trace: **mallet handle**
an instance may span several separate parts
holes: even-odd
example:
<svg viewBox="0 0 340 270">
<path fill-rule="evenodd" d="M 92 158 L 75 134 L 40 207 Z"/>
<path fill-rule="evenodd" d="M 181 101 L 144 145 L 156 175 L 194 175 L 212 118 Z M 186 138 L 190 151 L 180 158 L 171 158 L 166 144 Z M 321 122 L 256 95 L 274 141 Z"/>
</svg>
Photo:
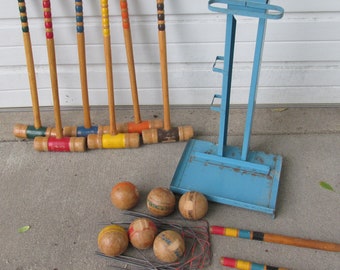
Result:
<svg viewBox="0 0 340 270">
<path fill-rule="evenodd" d="M 158 29 L 159 48 L 160 56 L 161 73 L 162 81 L 162 95 L 163 99 L 164 123 L 164 130 L 171 130 L 170 111 L 169 101 L 168 80 L 167 57 L 166 38 L 165 23 L 164 0 L 157 0 L 157 7 Z"/>
<path fill-rule="evenodd" d="M 34 119 L 34 127 L 38 130 L 41 126 L 41 120 L 40 115 L 38 95 L 34 64 L 32 48 L 27 16 L 25 0 L 18 0 L 18 4 L 23 35 L 24 45 L 26 58 L 26 62 L 28 74 L 32 104 L 33 115 Z"/>
<path fill-rule="evenodd" d="M 83 5 L 82 0 L 75 0 L 76 23 L 77 37 L 78 54 L 80 73 L 81 88 L 83 108 L 84 120 L 84 127 L 89 130 L 91 127 L 90 108 L 88 94 L 87 73 L 86 64 L 85 41 L 84 29 L 83 14 Z"/>
<path fill-rule="evenodd" d="M 55 49 L 53 33 L 52 17 L 50 0 L 43 0 L 44 18 L 45 21 L 46 39 L 48 53 L 48 57 L 50 73 L 51 84 L 53 99 L 54 109 L 54 113 L 56 128 L 56 137 L 59 139 L 63 137 L 62 131 L 62 127 L 60 111 L 59 96 L 58 89 L 57 70 L 55 54 Z"/>
<path fill-rule="evenodd" d="M 125 44 L 127 59 L 129 74 L 132 99 L 133 104 L 134 116 L 135 123 L 138 124 L 141 122 L 140 110 L 138 96 L 136 77 L 135 67 L 131 33 L 130 26 L 127 0 L 120 0 L 120 4 L 122 20 L 122 24 L 123 28 Z"/>
<path fill-rule="evenodd" d="M 253 240 L 268 242 L 280 244 L 290 245 L 300 247 L 316 249 L 335 252 L 340 252 L 340 244 L 335 243 L 312 240 L 293 237 L 283 235 L 266 233 L 254 231 L 243 230 L 232 228 L 223 227 L 217 226 L 210 226 L 210 233 L 213 234 L 222 235 L 226 236 L 246 239 Z"/>
<path fill-rule="evenodd" d="M 111 135 L 116 135 L 117 133 L 115 116 L 114 93 L 114 84 L 113 79 L 112 62 L 111 47 L 110 28 L 109 17 L 108 0 L 101 0 L 102 25 L 102 29 L 104 41 L 104 49 L 106 68 L 106 75 L 108 96 L 109 108 L 110 127 L 110 131 Z"/>
<path fill-rule="evenodd" d="M 287 268 L 283 268 L 279 267 L 265 265 L 263 264 L 259 264 L 247 261 L 231 258 L 225 257 L 221 257 L 220 262 L 221 265 L 236 269 L 243 270 L 248 270 L 252 269 L 261 270 L 288 270 Z"/>
</svg>

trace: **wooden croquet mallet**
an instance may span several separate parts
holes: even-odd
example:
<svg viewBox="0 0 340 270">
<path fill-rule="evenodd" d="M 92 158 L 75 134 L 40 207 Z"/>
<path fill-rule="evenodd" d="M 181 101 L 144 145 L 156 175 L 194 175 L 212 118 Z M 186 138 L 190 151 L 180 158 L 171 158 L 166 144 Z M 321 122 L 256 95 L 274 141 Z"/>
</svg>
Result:
<svg viewBox="0 0 340 270">
<path fill-rule="evenodd" d="M 120 0 L 120 4 L 122 20 L 122 24 L 124 36 L 126 52 L 129 73 L 131 92 L 132 97 L 134 118 L 134 122 L 122 123 L 117 123 L 117 128 L 118 132 L 128 133 L 135 132 L 142 133 L 143 129 L 157 128 L 163 128 L 163 122 L 159 119 L 141 121 L 140 111 L 138 94 L 136 76 L 133 50 L 131 33 L 128 9 L 128 5 L 127 0 Z"/>
<path fill-rule="evenodd" d="M 220 259 L 220 263 L 221 265 L 236 269 L 243 270 L 289 270 L 286 268 L 277 267 L 261 264 L 255 263 L 247 261 L 231 258 L 225 257 L 221 257 Z"/>
<path fill-rule="evenodd" d="M 171 127 L 169 98 L 168 81 L 167 59 L 166 38 L 165 23 L 164 0 L 157 0 L 157 7 L 158 29 L 159 48 L 160 56 L 161 73 L 162 81 L 162 90 L 164 121 L 164 129 L 154 129 L 144 130 L 142 133 L 144 143 L 148 144 L 164 142 L 168 142 L 183 141 L 188 140 L 193 137 L 194 133 L 192 126 L 181 126 L 173 128 Z"/>
<path fill-rule="evenodd" d="M 55 47 L 54 42 L 52 20 L 51 7 L 50 0 L 43 0 L 44 17 L 46 34 L 46 40 L 50 73 L 51 84 L 53 100 L 54 111 L 54 115 L 56 127 L 56 137 L 36 137 L 34 140 L 34 148 L 38 151 L 44 151 L 67 152 L 84 152 L 86 148 L 85 138 L 81 137 L 78 138 L 74 137 L 63 137 L 62 130 L 62 124 L 60 110 L 58 87 L 57 71 L 55 53 Z"/>
<path fill-rule="evenodd" d="M 118 133 L 116 125 L 115 111 L 114 90 L 114 86 L 112 66 L 111 45 L 110 30 L 109 15 L 108 0 L 101 0 L 102 25 L 104 48 L 106 71 L 107 88 L 108 96 L 109 118 L 110 119 L 109 132 L 108 134 L 90 134 L 87 139 L 88 149 L 117 148 L 135 148 L 139 147 L 140 143 L 140 138 L 139 133 Z"/>
<path fill-rule="evenodd" d="M 80 137 L 86 137 L 90 134 L 104 134 L 104 126 L 92 126 L 91 122 L 89 101 L 88 90 L 87 76 L 86 59 L 85 40 L 84 27 L 83 8 L 83 4 L 82 0 L 75 0 L 76 23 L 77 39 L 77 43 L 79 64 L 80 78 L 83 110 L 84 126 L 65 126 L 63 129 L 63 136 Z"/>
<path fill-rule="evenodd" d="M 24 47 L 25 48 L 26 62 L 28 74 L 30 89 L 34 122 L 34 125 L 16 124 L 13 129 L 13 133 L 16 137 L 33 139 L 37 136 L 48 136 L 52 135 L 52 128 L 42 126 L 41 123 L 38 94 L 36 79 L 32 47 L 27 17 L 25 0 L 18 0 L 18 4 L 23 35 Z"/>
<path fill-rule="evenodd" d="M 261 241 L 273 243 L 289 245 L 300 247 L 336 252 L 340 252 L 340 244 L 335 243 L 312 240 L 293 237 L 283 235 L 275 234 L 244 230 L 237 229 L 217 226 L 210 226 L 210 233 L 213 234 L 239 238 Z"/>
</svg>

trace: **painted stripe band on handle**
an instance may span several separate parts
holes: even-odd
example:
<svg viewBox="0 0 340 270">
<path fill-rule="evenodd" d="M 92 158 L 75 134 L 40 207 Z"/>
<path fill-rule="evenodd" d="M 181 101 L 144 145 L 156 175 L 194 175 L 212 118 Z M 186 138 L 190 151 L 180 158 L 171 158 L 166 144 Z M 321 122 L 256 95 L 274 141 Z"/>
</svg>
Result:
<svg viewBox="0 0 340 270">
<path fill-rule="evenodd" d="M 77 26 L 76 28 L 78 33 L 83 33 L 84 31 L 83 14 L 83 7 L 82 0 L 75 0 L 75 4 L 76 20 Z"/>
<path fill-rule="evenodd" d="M 236 269 L 243 270 L 288 270 L 285 268 L 270 266 L 251 262 L 237 259 L 225 257 L 221 257 L 220 262 L 221 265 Z"/>
<path fill-rule="evenodd" d="M 163 0 L 159 0 L 158 2 L 157 0 L 157 10 L 158 26 L 158 30 L 161 31 L 165 31 L 165 17 L 164 8 L 164 4 Z"/>
<path fill-rule="evenodd" d="M 121 12 L 123 28 L 125 29 L 129 29 L 130 27 L 129 18 L 128 9 L 128 5 L 126 0 L 121 0 L 120 3 Z"/>
<path fill-rule="evenodd" d="M 22 32 L 27 33 L 29 32 L 28 21 L 26 10 L 26 5 L 24 0 L 18 0 L 18 4 L 20 15 L 21 24 L 22 28 Z"/>
<path fill-rule="evenodd" d="M 46 34 L 46 38 L 49 39 L 53 39 L 53 29 L 52 18 L 51 9 L 51 5 L 49 0 L 45 0 L 43 1 L 44 15 L 45 24 Z"/>
<path fill-rule="evenodd" d="M 108 0 L 101 0 L 101 6 L 102 22 L 102 26 L 103 36 L 106 37 L 110 36 L 110 32 L 109 17 L 108 4 Z"/>
</svg>

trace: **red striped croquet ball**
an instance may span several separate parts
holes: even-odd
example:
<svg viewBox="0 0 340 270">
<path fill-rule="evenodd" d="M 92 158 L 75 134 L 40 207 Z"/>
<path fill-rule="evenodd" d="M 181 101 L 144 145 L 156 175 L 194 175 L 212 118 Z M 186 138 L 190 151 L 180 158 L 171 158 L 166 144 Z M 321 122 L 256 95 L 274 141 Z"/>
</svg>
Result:
<svg viewBox="0 0 340 270">
<path fill-rule="evenodd" d="M 142 249 L 146 249 L 152 247 L 153 243 L 158 231 L 157 227 L 153 221 L 147 218 L 136 218 L 130 225 L 128 231 L 130 242 L 135 248 Z"/>
<path fill-rule="evenodd" d="M 139 197 L 139 192 L 136 186 L 132 183 L 128 181 L 118 182 L 112 189 L 111 194 L 111 201 L 114 206 L 119 209 L 123 210 L 127 210 L 132 208 L 137 205 L 140 195 Z"/>
</svg>

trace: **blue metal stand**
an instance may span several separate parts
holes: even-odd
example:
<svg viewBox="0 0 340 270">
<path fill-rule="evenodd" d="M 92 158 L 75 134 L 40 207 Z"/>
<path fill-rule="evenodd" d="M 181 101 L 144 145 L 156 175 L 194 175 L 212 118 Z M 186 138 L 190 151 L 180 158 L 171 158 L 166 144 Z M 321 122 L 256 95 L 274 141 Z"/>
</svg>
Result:
<svg viewBox="0 0 340 270">
<path fill-rule="evenodd" d="M 213 105 L 211 109 L 220 112 L 220 131 L 217 145 L 209 142 L 198 140 L 192 140 L 188 142 L 170 185 L 171 190 L 178 193 L 183 193 L 193 190 L 203 193 L 210 200 L 216 202 L 271 214 L 274 218 L 279 184 L 279 180 L 282 164 L 282 157 L 278 155 L 267 154 L 262 152 L 249 151 L 250 140 L 259 74 L 267 19 L 280 19 L 283 15 L 283 9 L 277 6 L 269 5 L 267 0 L 209 0 L 209 10 L 226 14 L 226 35 L 224 56 L 217 56 L 212 71 L 221 73 L 223 77 L 221 95 L 216 94 L 213 99 L 221 99 L 220 107 Z M 248 104 L 242 148 L 235 147 L 227 145 L 228 124 L 234 52 L 236 27 L 237 23 L 235 15 L 254 17 L 259 18 Z M 223 63 L 223 68 L 216 67 L 218 62 Z"/>
</svg>

